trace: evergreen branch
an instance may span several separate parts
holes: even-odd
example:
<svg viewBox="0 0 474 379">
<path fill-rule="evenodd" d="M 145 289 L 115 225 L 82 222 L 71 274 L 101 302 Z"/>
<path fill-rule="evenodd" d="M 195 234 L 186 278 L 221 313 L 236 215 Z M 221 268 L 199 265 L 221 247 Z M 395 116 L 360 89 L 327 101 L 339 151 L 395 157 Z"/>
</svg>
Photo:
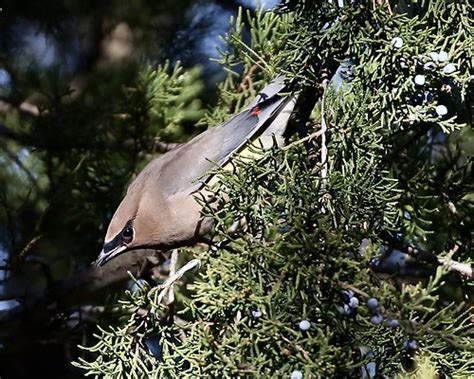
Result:
<svg viewBox="0 0 474 379">
<path fill-rule="evenodd" d="M 463 263 L 452 260 L 449 258 L 439 257 L 433 253 L 420 248 L 415 247 L 412 245 L 395 237 L 388 233 L 384 233 L 383 235 L 389 246 L 412 256 L 420 261 L 439 266 L 441 265 L 470 279 L 474 279 L 474 274 L 473 265 L 470 263 Z M 455 252 L 455 250 L 451 250 L 451 254 Z"/>
<path fill-rule="evenodd" d="M 444 230 L 435 217 L 426 217 L 426 213 L 439 206 L 440 196 L 433 196 L 427 185 L 432 173 L 417 175 L 425 166 L 422 137 L 429 130 L 451 131 L 461 127 L 450 113 L 445 118 L 434 116 L 434 106 L 445 101 L 435 89 L 448 80 L 454 87 L 461 84 L 454 75 L 443 75 L 443 63 L 425 75 L 427 82 L 423 89 L 414 79 L 427 61 L 417 62 L 421 52 L 448 50 L 445 40 L 450 42 L 449 60 L 460 71 L 462 58 L 454 52 L 463 50 L 451 29 L 458 26 L 457 8 L 438 0 L 429 9 L 446 7 L 439 12 L 443 25 L 434 28 L 434 21 L 420 11 L 425 4 L 411 7 L 409 15 L 392 15 L 392 8 L 382 0 L 358 2 L 306 2 L 282 0 L 292 14 L 288 19 L 260 18 L 250 22 L 250 49 L 244 45 L 243 23 L 239 22 L 226 40 L 230 48 L 222 57 L 228 76 L 220 88 L 220 102 L 206 118 L 211 125 L 226 118 L 231 104 L 237 109 L 243 107 L 254 87 L 259 88 L 263 81 L 255 77 L 245 78 L 253 66 L 300 79 L 300 85 L 310 82 L 314 96 L 300 96 L 299 112 L 290 118 L 290 126 L 301 132 L 298 140 L 285 148 L 273 150 L 257 161 L 234 159 L 232 163 L 234 170 L 222 173 L 219 188 L 212 190 L 213 205 L 203 198 L 204 214 L 215 219 L 216 240 L 227 237 L 230 245 L 206 255 L 206 265 L 184 291 L 185 301 L 174 303 L 178 311 L 189 316 L 184 324 L 164 323 L 155 316 L 163 314 L 162 300 L 174 289 L 179 295 L 178 277 L 164 282 L 166 286 L 135 294 L 126 306 L 135 309 L 142 303 L 151 308 L 147 320 L 131 318 L 126 326 L 115 324 L 98 336 L 94 361 L 80 360 L 88 375 L 172 377 L 252 375 L 258 377 L 295 376 L 355 377 L 370 364 L 374 366 L 370 377 L 398 376 L 405 355 L 431 355 L 436 370 L 449 376 L 465 373 L 473 355 L 466 355 L 467 327 L 470 315 L 464 303 L 447 310 L 444 294 L 451 286 L 442 265 L 453 264 L 451 260 L 406 245 L 424 268 L 440 267 L 428 281 L 400 287 L 373 276 L 355 252 L 362 238 L 379 235 L 381 230 L 404 230 L 406 240 L 428 240 L 427 247 L 452 239 L 442 236 L 429 240 L 430 233 Z M 341 90 L 326 91 L 325 67 L 332 62 L 342 62 L 350 56 L 355 69 L 342 75 Z M 399 215 L 403 196 L 425 202 L 407 222 L 414 223 L 416 218 L 433 227 L 408 229 Z M 305 128 L 317 100 L 323 103 L 320 129 L 308 137 Z M 143 337 L 159 335 L 159 362 L 150 360 L 150 354 L 141 350 Z M 312 151 L 297 147 L 320 136 L 323 140 L 316 167 L 324 171 L 315 178 Z M 435 99 L 432 104 L 424 104 L 425 116 L 410 103 L 413 96 L 429 89 Z M 451 195 L 462 215 L 471 199 L 456 189 Z M 242 218 L 247 227 L 236 235 L 229 232 L 231 225 Z M 369 346 L 373 357 L 354 354 L 354 346 Z M 234 67 L 244 67 L 244 78 L 236 84 Z M 453 175 L 443 188 L 448 188 L 459 179 Z M 409 159 L 398 159 L 400 146 Z M 407 264 L 416 260 L 399 252 Z M 416 161 L 417 170 L 404 166 Z M 401 69 L 401 60 L 410 63 Z M 429 167 L 435 174 L 439 167 Z"/>
<path fill-rule="evenodd" d="M 272 74 L 272 77 L 274 73 L 271 66 L 266 62 L 265 62 L 264 58 L 259 55 L 256 51 L 246 44 L 241 40 L 235 36 L 231 36 L 232 41 L 236 43 L 241 47 L 243 48 L 242 54 L 255 65 L 261 68 L 262 70 Z M 251 56 L 252 54 L 254 57 L 253 59 Z"/>
</svg>

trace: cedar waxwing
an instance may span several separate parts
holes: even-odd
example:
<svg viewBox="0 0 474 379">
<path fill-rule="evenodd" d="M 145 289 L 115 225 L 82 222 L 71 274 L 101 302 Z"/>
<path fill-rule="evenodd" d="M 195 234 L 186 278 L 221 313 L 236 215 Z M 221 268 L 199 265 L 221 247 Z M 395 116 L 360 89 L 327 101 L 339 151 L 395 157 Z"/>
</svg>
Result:
<svg viewBox="0 0 474 379">
<path fill-rule="evenodd" d="M 211 220 L 201 218 L 201 207 L 194 197 L 211 178 L 201 179 L 217 165 L 224 166 L 235 153 L 242 153 L 246 144 L 259 138 L 261 144 L 265 149 L 272 145 L 274 140 L 281 142 L 296 101 L 295 96 L 284 96 L 281 92 L 285 89 L 284 78 L 280 76 L 263 89 L 247 108 L 223 124 L 207 130 L 181 146 L 158 157 L 149 163 L 130 185 L 124 198 L 113 216 L 108 228 L 103 248 L 95 264 L 102 265 L 117 256 L 128 251 L 143 249 L 168 250 L 195 243 L 210 230 Z"/>
</svg>

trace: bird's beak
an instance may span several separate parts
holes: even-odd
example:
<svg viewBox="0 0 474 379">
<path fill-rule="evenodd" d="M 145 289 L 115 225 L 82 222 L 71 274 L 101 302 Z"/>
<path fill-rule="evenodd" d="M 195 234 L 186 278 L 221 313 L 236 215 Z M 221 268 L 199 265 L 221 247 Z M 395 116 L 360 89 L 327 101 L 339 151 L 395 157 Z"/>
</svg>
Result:
<svg viewBox="0 0 474 379">
<path fill-rule="evenodd" d="M 97 267 L 103 266 L 106 263 L 112 259 L 125 252 L 128 246 L 124 245 L 120 245 L 122 246 L 118 246 L 111 250 L 106 251 L 105 249 L 102 249 L 97 260 L 93 262 L 93 265 Z"/>
</svg>

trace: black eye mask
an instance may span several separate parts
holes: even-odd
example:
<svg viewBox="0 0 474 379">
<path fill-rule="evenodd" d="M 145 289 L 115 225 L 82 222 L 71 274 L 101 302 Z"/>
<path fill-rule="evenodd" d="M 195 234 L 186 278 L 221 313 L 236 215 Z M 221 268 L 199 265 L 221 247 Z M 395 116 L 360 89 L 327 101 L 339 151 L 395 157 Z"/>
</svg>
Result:
<svg viewBox="0 0 474 379">
<path fill-rule="evenodd" d="M 129 221 L 121 232 L 114 237 L 110 242 L 104 244 L 103 248 L 103 252 L 106 254 L 108 253 L 117 247 L 129 243 L 133 240 L 134 234 L 134 230 L 132 226 L 132 222 L 130 221 Z"/>
</svg>

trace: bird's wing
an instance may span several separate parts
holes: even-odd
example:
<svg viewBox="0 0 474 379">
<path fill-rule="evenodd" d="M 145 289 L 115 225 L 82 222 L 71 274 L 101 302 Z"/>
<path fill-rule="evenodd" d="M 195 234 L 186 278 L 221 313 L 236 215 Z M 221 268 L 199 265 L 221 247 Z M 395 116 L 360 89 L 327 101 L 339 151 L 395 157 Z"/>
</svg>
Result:
<svg viewBox="0 0 474 379">
<path fill-rule="evenodd" d="M 214 162 L 221 166 L 228 162 L 234 153 L 239 151 L 249 142 L 266 130 L 280 113 L 291 99 L 287 97 L 282 97 L 278 95 L 274 96 L 260 102 L 238 115 L 221 126 L 222 132 L 222 150 L 217 158 Z"/>
<path fill-rule="evenodd" d="M 223 166 L 229 161 L 233 154 L 239 151 L 248 141 L 253 139 L 264 131 L 292 99 L 291 97 L 281 96 L 280 91 L 284 89 L 283 78 L 279 77 L 265 88 L 247 108 L 224 123 L 216 127 L 211 128 L 197 136 L 187 143 L 172 151 L 155 159 L 145 168 L 139 176 L 147 176 L 153 180 L 157 180 L 156 184 L 160 191 L 169 195 L 184 191 L 193 192 L 201 188 L 208 178 L 202 176 L 217 166 Z"/>
<path fill-rule="evenodd" d="M 223 166 L 229 161 L 233 154 L 241 150 L 248 142 L 264 132 L 268 128 L 290 100 L 289 98 L 281 94 L 285 87 L 284 80 L 285 76 L 278 76 L 263 89 L 247 107 L 247 108 L 226 122 L 218 126 L 222 145 L 220 150 L 216 156 L 207 158 L 219 166 Z"/>
<path fill-rule="evenodd" d="M 285 88 L 285 75 L 280 75 L 273 80 L 267 85 L 263 89 L 261 92 L 259 92 L 249 105 L 248 104 L 247 109 L 251 108 L 255 106 L 265 100 L 281 93 Z"/>
</svg>

